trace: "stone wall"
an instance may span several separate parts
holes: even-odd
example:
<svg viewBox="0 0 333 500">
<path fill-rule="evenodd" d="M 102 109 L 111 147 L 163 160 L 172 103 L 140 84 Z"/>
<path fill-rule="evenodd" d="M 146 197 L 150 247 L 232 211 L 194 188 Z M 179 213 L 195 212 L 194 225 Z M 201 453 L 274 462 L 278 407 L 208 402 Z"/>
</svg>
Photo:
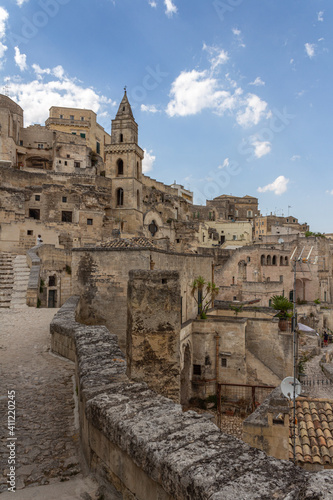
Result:
<svg viewBox="0 0 333 500">
<path fill-rule="evenodd" d="M 134 380 L 146 382 L 150 388 L 163 395 L 172 399 L 178 403 L 180 399 L 180 338 L 181 320 L 179 271 L 143 271 L 133 270 L 129 272 L 128 295 L 127 347 L 126 351 L 127 367 L 127 375 Z"/>
<path fill-rule="evenodd" d="M 125 376 L 126 362 L 117 345 L 116 338 L 103 326 L 86 326 L 76 322 L 75 317 L 79 298 L 72 297 L 57 313 L 51 325 L 51 341 L 53 350 L 76 361 L 76 374 L 79 399 L 80 435 L 82 449 L 89 466 L 105 483 L 110 482 L 127 498 L 139 500 L 184 500 L 233 500 L 237 498 L 244 500 L 263 499 L 271 500 L 273 494 L 276 500 L 288 499 L 309 500 L 330 499 L 333 494 L 333 480 L 330 471 L 310 474 L 287 462 L 267 457 L 264 453 L 220 432 L 207 415 L 199 415 L 191 411 L 183 413 L 181 407 L 148 389 L 145 384 L 132 382 Z"/>
<path fill-rule="evenodd" d="M 73 292 L 81 297 L 82 304 L 84 304 L 82 320 L 88 324 L 103 324 L 110 328 L 118 335 L 120 348 L 125 349 L 126 341 L 127 309 L 127 296 L 128 274 L 130 270 L 148 270 L 152 268 L 156 270 L 167 270 L 178 271 L 180 275 L 182 310 L 182 323 L 197 316 L 197 305 L 191 295 L 191 285 L 196 277 L 201 275 L 209 282 L 212 278 L 212 258 L 189 254 L 179 254 L 158 250 L 138 249 L 94 248 L 88 249 L 78 248 L 73 250 L 72 264 L 74 288 Z"/>
</svg>

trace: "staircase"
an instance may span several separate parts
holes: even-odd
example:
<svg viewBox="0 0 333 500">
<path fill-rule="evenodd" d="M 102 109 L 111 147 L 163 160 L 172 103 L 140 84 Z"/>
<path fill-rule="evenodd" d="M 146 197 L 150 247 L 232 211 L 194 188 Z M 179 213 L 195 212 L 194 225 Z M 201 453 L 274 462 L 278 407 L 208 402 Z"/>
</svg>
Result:
<svg viewBox="0 0 333 500">
<path fill-rule="evenodd" d="M 27 264 L 25 255 L 13 255 L 9 253 L 0 253 L 0 308 L 17 308 L 26 307 L 26 297 L 30 270 Z"/>
<path fill-rule="evenodd" d="M 26 259 L 26 255 L 18 255 L 14 258 L 13 263 L 14 278 L 13 289 L 11 299 L 11 308 L 18 308 L 27 307 L 26 302 L 27 290 L 30 272 Z"/>
<path fill-rule="evenodd" d="M 13 259 L 12 254 L 0 252 L 0 308 L 10 308 L 12 291 L 14 282 Z"/>
</svg>

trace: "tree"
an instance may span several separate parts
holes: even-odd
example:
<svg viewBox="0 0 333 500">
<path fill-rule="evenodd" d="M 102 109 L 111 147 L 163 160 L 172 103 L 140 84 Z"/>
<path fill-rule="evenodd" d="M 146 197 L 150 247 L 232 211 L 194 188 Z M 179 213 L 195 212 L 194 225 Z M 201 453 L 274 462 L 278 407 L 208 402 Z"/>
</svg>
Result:
<svg viewBox="0 0 333 500">
<path fill-rule="evenodd" d="M 229 304 L 229 308 L 234 311 L 235 316 L 237 317 L 237 316 L 241 311 L 242 313 L 243 307 L 243 305 L 236 306 L 236 305 Z"/>
<path fill-rule="evenodd" d="M 285 296 L 279 295 L 274 295 L 271 299 L 271 307 L 280 312 L 276 315 L 280 318 L 286 318 L 290 317 L 290 314 L 288 314 L 288 311 L 293 309 L 293 305 Z"/>
<path fill-rule="evenodd" d="M 207 312 L 210 306 L 213 305 L 215 299 L 218 294 L 219 288 L 214 284 L 216 283 L 206 282 L 202 276 L 198 276 L 193 282 L 192 285 L 191 294 L 198 305 L 199 312 L 201 319 L 207 319 Z"/>
</svg>

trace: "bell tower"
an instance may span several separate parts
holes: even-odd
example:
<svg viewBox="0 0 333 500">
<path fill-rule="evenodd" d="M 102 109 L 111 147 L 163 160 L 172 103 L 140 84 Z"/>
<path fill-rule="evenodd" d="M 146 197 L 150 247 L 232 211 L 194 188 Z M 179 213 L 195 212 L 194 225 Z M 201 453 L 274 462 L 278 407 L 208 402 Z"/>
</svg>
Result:
<svg viewBox="0 0 333 500">
<path fill-rule="evenodd" d="M 138 126 L 135 121 L 125 88 L 125 92 L 114 120 L 112 120 L 111 135 L 111 144 L 105 147 L 106 156 L 105 161 L 105 176 L 112 179 L 112 207 L 114 216 L 119 222 L 119 227 L 123 233 L 138 234 L 142 234 L 143 225 L 142 202 L 142 161 L 144 156 L 144 152 L 138 145 Z"/>
</svg>

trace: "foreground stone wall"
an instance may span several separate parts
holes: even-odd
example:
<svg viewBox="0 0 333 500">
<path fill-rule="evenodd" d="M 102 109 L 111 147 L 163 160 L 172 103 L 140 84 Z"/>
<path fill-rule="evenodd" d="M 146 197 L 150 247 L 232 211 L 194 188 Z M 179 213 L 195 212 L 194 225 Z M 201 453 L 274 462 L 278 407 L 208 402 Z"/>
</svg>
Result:
<svg viewBox="0 0 333 500">
<path fill-rule="evenodd" d="M 76 322 L 75 316 L 80 310 L 78 297 L 71 297 L 59 311 L 51 324 L 52 350 L 75 360 L 78 391 L 82 448 L 88 464 L 105 482 L 110 481 L 127 498 L 138 500 L 209 500 L 259 499 L 318 500 L 333 498 L 333 475 L 328 471 L 312 474 L 307 473 L 287 462 L 267 457 L 264 453 L 220 432 L 207 415 L 199 415 L 192 411 L 183 413 L 180 406 L 148 389 L 145 384 L 131 382 L 125 375 L 126 365 L 124 357 L 118 347 L 115 336 L 102 326 L 86 326 Z"/>
</svg>

